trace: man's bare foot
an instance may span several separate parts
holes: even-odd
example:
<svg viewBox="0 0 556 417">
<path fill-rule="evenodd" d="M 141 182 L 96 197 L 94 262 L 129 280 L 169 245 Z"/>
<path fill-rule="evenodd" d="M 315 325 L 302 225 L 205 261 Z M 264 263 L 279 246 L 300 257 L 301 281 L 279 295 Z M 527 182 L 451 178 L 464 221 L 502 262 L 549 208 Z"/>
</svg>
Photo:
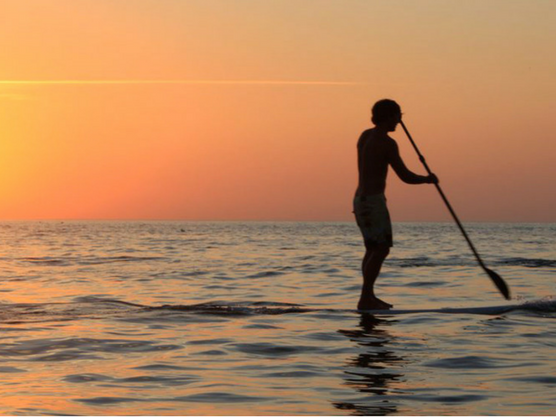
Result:
<svg viewBox="0 0 556 417">
<path fill-rule="evenodd" d="M 394 306 L 393 305 L 384 301 L 380 299 L 376 298 L 379 302 L 384 304 L 388 306 L 388 309 L 390 309 Z"/>
<path fill-rule="evenodd" d="M 388 310 L 390 309 L 394 306 L 381 300 L 375 297 L 373 298 L 359 301 L 358 306 L 357 305 L 358 310 Z"/>
</svg>

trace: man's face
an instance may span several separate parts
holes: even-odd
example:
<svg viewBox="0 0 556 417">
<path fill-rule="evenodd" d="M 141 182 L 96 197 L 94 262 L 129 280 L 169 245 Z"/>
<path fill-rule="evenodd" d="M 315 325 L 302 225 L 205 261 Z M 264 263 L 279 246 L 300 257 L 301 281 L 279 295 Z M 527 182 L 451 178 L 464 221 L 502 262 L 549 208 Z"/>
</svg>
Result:
<svg viewBox="0 0 556 417">
<path fill-rule="evenodd" d="M 387 127 L 387 131 L 391 132 L 395 131 L 397 126 L 401 121 L 402 114 L 401 113 L 397 113 L 399 114 L 394 115 L 389 118 Z"/>
</svg>

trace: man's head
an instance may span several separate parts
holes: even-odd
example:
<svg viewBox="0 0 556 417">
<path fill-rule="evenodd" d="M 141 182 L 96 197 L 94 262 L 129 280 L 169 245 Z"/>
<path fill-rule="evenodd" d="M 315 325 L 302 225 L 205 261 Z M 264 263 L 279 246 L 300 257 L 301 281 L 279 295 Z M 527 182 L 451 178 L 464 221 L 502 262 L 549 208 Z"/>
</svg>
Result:
<svg viewBox="0 0 556 417">
<path fill-rule="evenodd" d="M 372 122 L 378 127 L 384 127 L 388 131 L 395 131 L 397 125 L 401 120 L 401 109 L 399 105 L 394 101 L 389 99 L 382 99 L 375 103 L 372 109 Z"/>
</svg>

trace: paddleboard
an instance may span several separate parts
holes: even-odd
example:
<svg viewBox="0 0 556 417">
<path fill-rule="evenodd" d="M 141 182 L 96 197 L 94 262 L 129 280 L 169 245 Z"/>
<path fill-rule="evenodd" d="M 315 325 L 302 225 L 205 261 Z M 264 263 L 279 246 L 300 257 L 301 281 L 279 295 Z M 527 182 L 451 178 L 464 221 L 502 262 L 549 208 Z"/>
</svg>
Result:
<svg viewBox="0 0 556 417">
<path fill-rule="evenodd" d="M 353 310 L 359 313 L 377 315 L 398 315 L 407 314 L 430 313 L 459 314 L 497 315 L 519 310 L 524 311 L 530 311 L 552 313 L 556 312 L 556 301 L 550 300 L 552 301 L 540 301 L 517 304 L 491 306 L 475 307 L 450 308 L 430 309 L 402 309 L 380 310 Z"/>
</svg>

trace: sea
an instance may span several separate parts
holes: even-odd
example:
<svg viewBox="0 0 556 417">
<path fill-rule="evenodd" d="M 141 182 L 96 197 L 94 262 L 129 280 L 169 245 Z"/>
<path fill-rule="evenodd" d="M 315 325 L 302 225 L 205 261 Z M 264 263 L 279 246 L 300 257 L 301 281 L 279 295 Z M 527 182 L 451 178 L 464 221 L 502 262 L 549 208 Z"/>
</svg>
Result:
<svg viewBox="0 0 556 417">
<path fill-rule="evenodd" d="M 556 415 L 556 224 L 464 223 L 469 235 L 487 266 L 506 280 L 513 298 L 507 302 L 477 263 L 456 226 L 450 223 L 394 223 L 395 243 L 376 285 L 377 295 L 403 312 L 362 313 L 356 310 L 362 280 L 360 270 L 364 247 L 355 222 L 335 223 L 316 222 L 38 221 L 0 222 L 0 415 Z M 514 306 L 507 309 L 473 310 L 474 307 Z"/>
</svg>

